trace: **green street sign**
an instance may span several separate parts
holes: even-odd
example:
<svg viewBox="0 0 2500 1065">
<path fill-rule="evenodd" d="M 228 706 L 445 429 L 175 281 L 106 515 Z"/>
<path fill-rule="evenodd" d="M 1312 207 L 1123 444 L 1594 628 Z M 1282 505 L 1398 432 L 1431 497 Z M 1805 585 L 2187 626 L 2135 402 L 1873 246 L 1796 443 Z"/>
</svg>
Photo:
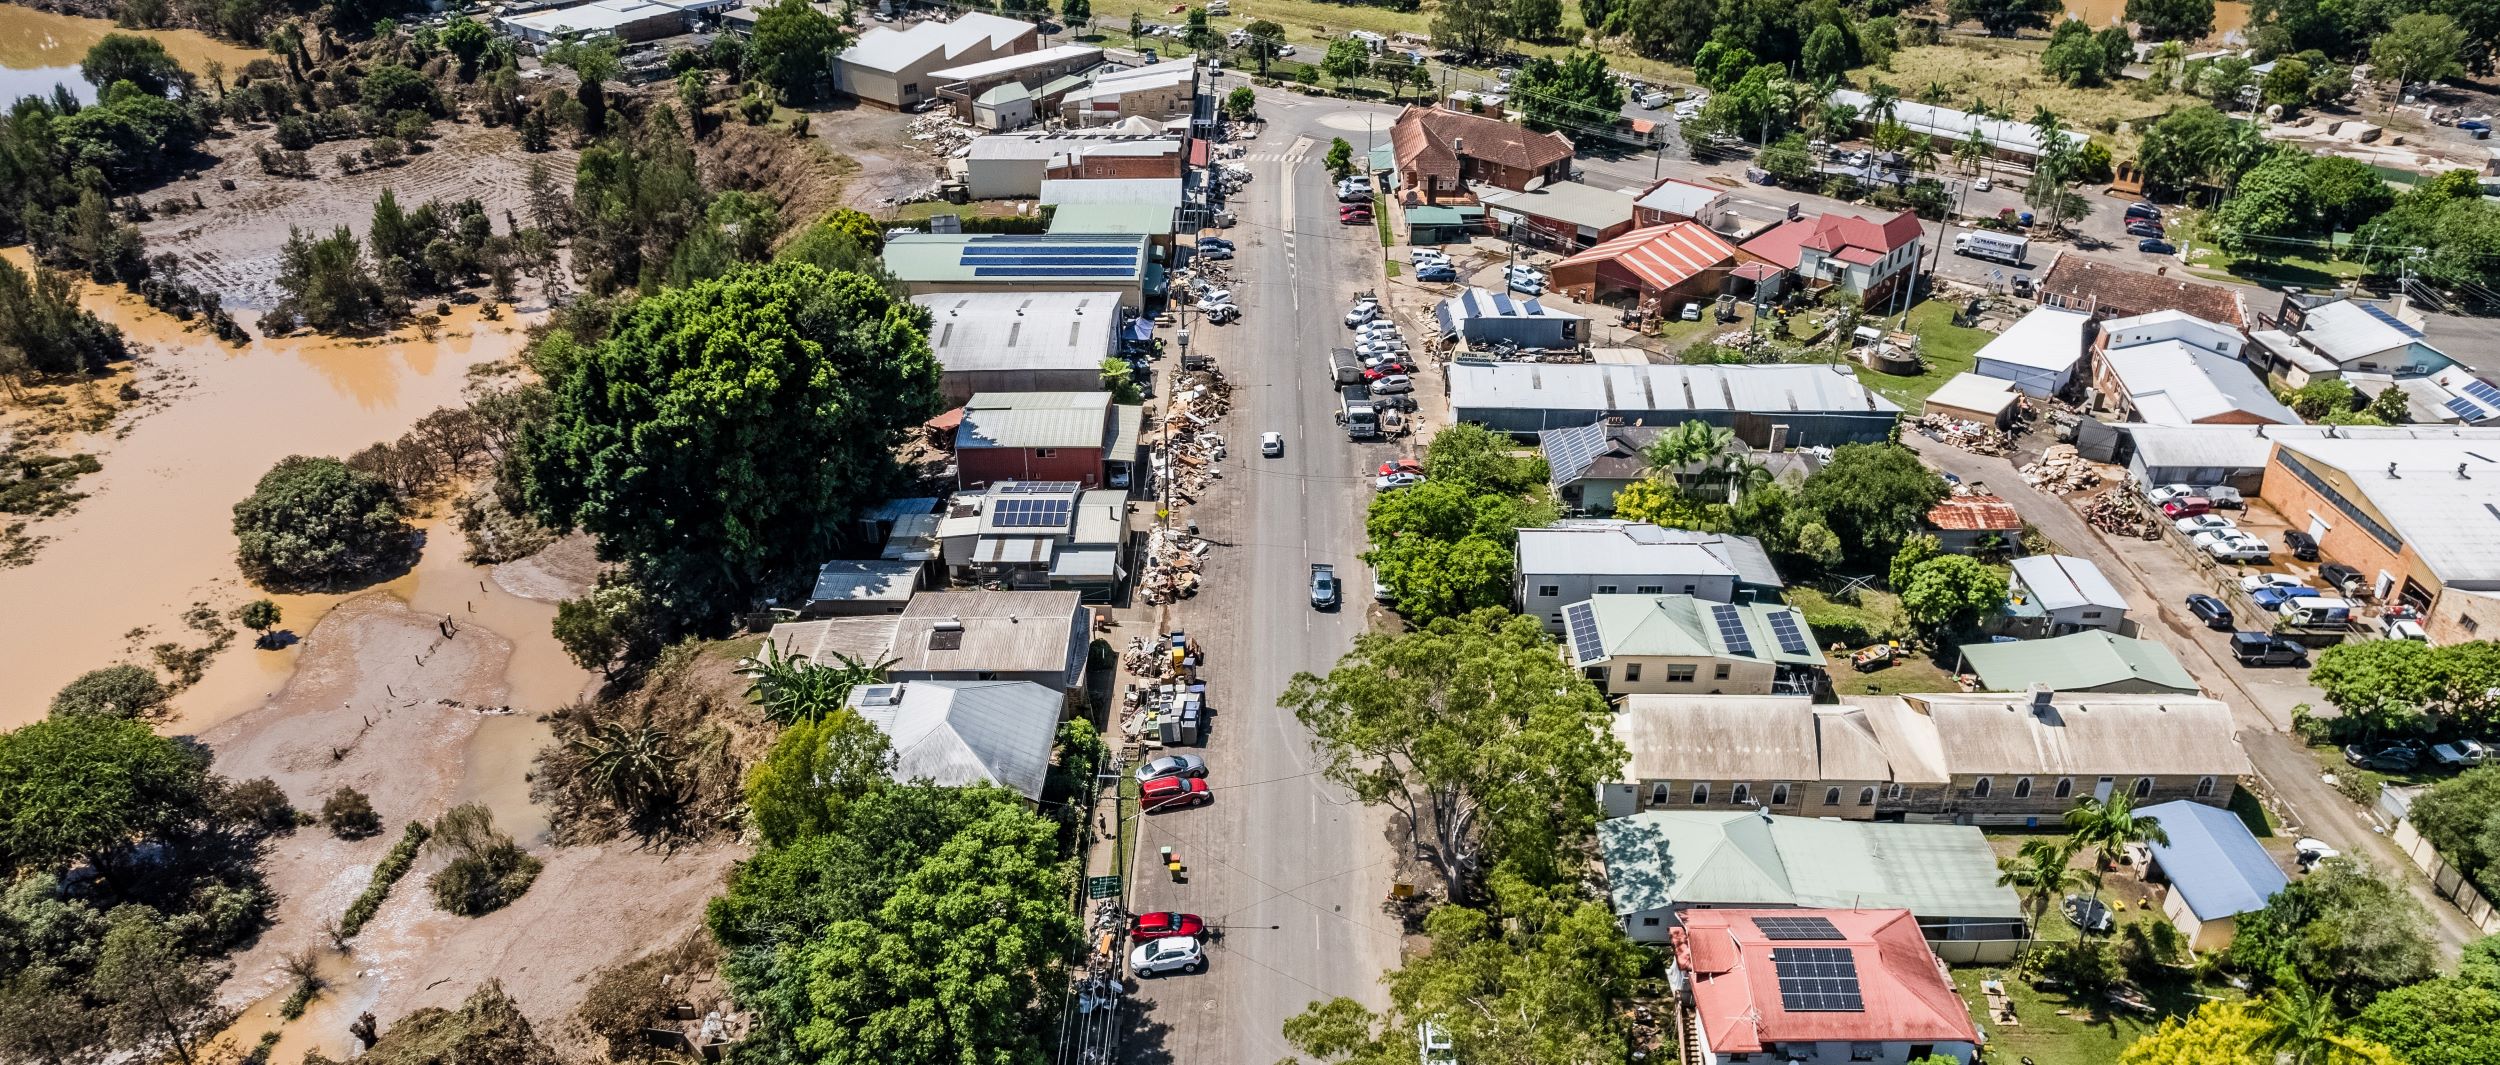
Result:
<svg viewBox="0 0 2500 1065">
<path fill-rule="evenodd" d="M 1088 878 L 1088 899 L 1097 899 L 1115 897 L 1120 893 L 1121 877 L 1116 875 L 1093 876 Z"/>
</svg>

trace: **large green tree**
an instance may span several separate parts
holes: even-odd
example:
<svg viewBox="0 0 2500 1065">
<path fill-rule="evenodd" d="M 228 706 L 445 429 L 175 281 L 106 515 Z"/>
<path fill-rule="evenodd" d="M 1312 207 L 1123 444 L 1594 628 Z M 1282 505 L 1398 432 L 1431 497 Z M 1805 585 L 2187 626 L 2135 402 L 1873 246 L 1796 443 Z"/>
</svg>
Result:
<svg viewBox="0 0 2500 1065">
<path fill-rule="evenodd" d="M 1427 444 L 1423 462 L 1426 473 L 1433 481 L 1456 484 L 1472 492 L 1517 496 L 1539 491 L 1545 485 L 1547 470 L 1544 461 L 1534 453 L 1523 451 L 1508 437 L 1475 424 L 1462 422 L 1443 429 Z"/>
<path fill-rule="evenodd" d="M 104 863 L 143 841 L 162 838 L 205 818 L 210 784 L 203 757 L 140 723 L 108 714 L 74 714 L 34 723 L 0 735 L 0 868 L 16 871 L 46 870 L 79 861 Z"/>
<path fill-rule="evenodd" d="M 826 717 L 796 719 L 784 730 L 766 757 L 749 770 L 744 789 L 754 822 L 767 847 L 787 846 L 804 838 L 832 833 L 840 826 L 843 810 L 849 803 L 884 786 L 892 767 L 891 745 L 885 734 L 846 707 Z"/>
<path fill-rule="evenodd" d="M 81 77 L 100 90 L 126 80 L 153 96 L 165 97 L 187 87 L 189 77 L 158 39 L 122 33 L 108 33 L 89 48 L 80 65 Z"/>
<path fill-rule="evenodd" d="M 1365 523 L 1372 548 L 1363 557 L 1390 591 L 1398 609 L 1412 619 L 1451 616 L 1509 603 L 1517 529 L 1548 524 L 1556 513 L 1550 505 L 1499 492 L 1479 491 L 1459 479 L 1433 481 L 1377 496 Z"/>
<path fill-rule="evenodd" d="M 263 584 L 287 586 L 331 586 L 371 575 L 376 569 L 402 560 L 409 551 L 411 530 L 390 487 L 376 477 L 326 457 L 289 456 L 261 477 L 252 495 L 234 505 L 232 528 L 238 542 L 237 557 L 244 572 Z"/>
<path fill-rule="evenodd" d="M 1455 618 L 1437 618 L 1416 632 L 1364 634 L 1327 675 L 1297 674 L 1280 700 L 1311 733 L 1323 774 L 1368 804 L 1385 804 L 1404 816 L 1412 840 L 1442 874 L 1455 899 L 1472 897 L 1486 868 L 1500 867 L 1534 879 L 1551 878 L 1555 863 L 1594 828 L 1596 784 L 1619 771 L 1626 752 L 1604 727 L 1608 708 L 1601 694 L 1565 662 L 1537 620 L 1490 608 Z"/>
<path fill-rule="evenodd" d="M 2371 1001 L 2353 1021 L 2353 1031 L 2391 1049 L 2404 1062 L 2500 1062 L 2500 990 L 2453 976 L 2391 989 Z"/>
<path fill-rule="evenodd" d="M 2225 960 L 2233 968 L 2262 982 L 2285 968 L 2309 984 L 2329 988 L 2346 1011 L 2360 1009 L 2382 992 L 2424 980 L 2435 974 L 2436 953 L 2427 931 L 2431 917 L 2405 890 L 2346 858 L 2330 858 L 2270 898 L 2263 909 L 2240 917 Z"/>
<path fill-rule="evenodd" d="M 1610 128 L 1621 109 L 1625 90 L 1621 82 L 1612 76 L 1603 56 L 1594 51 L 1575 51 L 1559 63 L 1548 57 L 1536 57 L 1521 67 L 1514 82 L 1513 101 L 1531 127 L 1541 129 Z"/>
<path fill-rule="evenodd" d="M 2435 651 L 2424 643 L 2408 640 L 2371 640 L 2338 644 L 2319 653 L 2308 679 L 2346 719 L 2339 731 L 2354 735 L 2412 731 L 2422 726 L 2439 692 L 2437 676 L 2432 666 Z"/>
<path fill-rule="evenodd" d="M 2214 211 L 2210 229 L 2216 241 L 2224 247 L 2238 252 L 2269 243 L 2272 238 L 2314 231 L 2316 211 L 2312 202 L 2306 154 L 2288 149 L 2278 153 L 2248 172 Z"/>
<path fill-rule="evenodd" d="M 861 274 L 833 274 L 804 263 L 775 262 L 636 301 L 621 315 L 610 335 L 553 384 L 554 408 L 522 438 L 528 497 L 547 521 L 593 532 L 605 557 L 626 561 L 670 617 L 700 622 L 747 607 L 747 597 L 829 556 L 841 524 L 894 483 L 893 451 L 909 430 L 938 410 L 937 368 L 925 338 L 928 314 Z"/>
<path fill-rule="evenodd" d="M 1831 461 L 1804 482 L 1800 497 L 1840 539 L 1845 555 L 1855 562 L 1877 562 L 1887 559 L 1904 541 L 1923 530 L 1926 513 L 1948 493 L 1942 476 L 1922 465 L 1915 452 L 1895 444 L 1850 444 L 1837 447 Z"/>
<path fill-rule="evenodd" d="M 2413 824 L 2441 855 L 2488 894 L 2500 894 L 2500 767 L 2484 766 L 2438 783 L 2417 799 L 2408 815 Z"/>
<path fill-rule="evenodd" d="M 2214 0 L 2128 0 L 2125 10 L 2126 21 L 2135 23 L 2147 41 L 2198 41 L 2212 33 L 2216 9 Z"/>
<path fill-rule="evenodd" d="M 1467 57 L 1480 57 L 1499 49 L 1511 35 L 1511 25 L 1506 5 L 1500 0 L 1444 0 L 1431 20 L 1430 32 L 1437 45 Z"/>
<path fill-rule="evenodd" d="M 147 717 L 161 709 L 171 694 L 153 671 L 143 666 L 123 664 L 90 671 L 73 680 L 57 692 L 50 705 L 51 715 L 103 714 L 127 718 Z"/>
<path fill-rule="evenodd" d="M 1962 630 L 1974 625 L 2005 605 L 2008 585 L 2005 578 L 1976 560 L 1960 555 L 1943 555 L 1919 563 L 1909 571 L 1909 584 L 1899 592 L 1903 609 L 1912 621 L 1933 631 Z"/>
<path fill-rule="evenodd" d="M 2444 14 L 2417 12 L 2398 17 L 2369 46 L 2369 57 L 2379 76 L 2400 85 L 2426 83 L 2464 74 L 2463 58 L 2467 53 L 2467 35 L 2454 19 Z"/>
<path fill-rule="evenodd" d="M 1976 21 L 1993 36 L 2011 36 L 2022 29 L 2045 29 L 2049 27 L 2051 18 L 2064 9 L 2058 0 L 1948 0 L 1947 15 L 1955 22 Z"/>
<path fill-rule="evenodd" d="M 2478 179 L 2470 172 L 2459 170 L 2441 174 L 2396 197 L 2394 205 L 2362 227 L 2354 243 L 2367 247 L 2407 250 L 2386 253 L 2404 256 L 2417 277 L 2434 284 L 2457 287 L 2500 284 L 2500 206 L 2484 200 L 2480 193 Z"/>
</svg>

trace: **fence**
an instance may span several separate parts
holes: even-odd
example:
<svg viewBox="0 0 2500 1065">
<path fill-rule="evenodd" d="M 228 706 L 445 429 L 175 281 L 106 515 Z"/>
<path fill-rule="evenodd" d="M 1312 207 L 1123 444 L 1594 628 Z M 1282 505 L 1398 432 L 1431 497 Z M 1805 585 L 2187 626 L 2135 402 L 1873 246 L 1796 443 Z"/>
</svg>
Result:
<svg viewBox="0 0 2500 1065">
<path fill-rule="evenodd" d="M 2405 805 L 2401 799 L 2391 797 L 2389 789 L 2382 785 L 2377 813 L 2382 816 L 2393 813 L 2394 826 L 2387 838 L 2428 876 L 2436 893 L 2451 903 L 2478 930 L 2487 934 L 2500 932 L 2500 913 L 2466 877 L 2462 872 L 2447 862 L 2401 813 Z"/>
</svg>

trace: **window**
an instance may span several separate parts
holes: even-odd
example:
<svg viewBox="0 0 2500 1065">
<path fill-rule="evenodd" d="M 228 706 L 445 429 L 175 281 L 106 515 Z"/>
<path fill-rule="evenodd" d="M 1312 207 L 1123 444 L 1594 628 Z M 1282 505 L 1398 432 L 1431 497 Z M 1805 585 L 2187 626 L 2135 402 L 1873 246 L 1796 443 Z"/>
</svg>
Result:
<svg viewBox="0 0 2500 1065">
<path fill-rule="evenodd" d="M 1870 1042 L 1851 1042 L 1850 1047 L 1850 1060 L 1854 1062 L 1876 1061 L 1881 1044 Z"/>
<path fill-rule="evenodd" d="M 1660 924 L 1660 918 L 1654 916 L 1642 917 L 1642 923 L 1644 927 L 1653 927 Z"/>
<path fill-rule="evenodd" d="M 1823 802 L 1824 806 L 1839 806 L 1841 801 L 1841 789 L 1835 785 L 1827 788 Z M 1872 789 L 1867 789 L 1866 798 L 1871 801 L 1872 795 Z"/>
<path fill-rule="evenodd" d="M 1671 782 L 1662 780 L 1653 783 L 1649 801 L 1651 805 L 1664 805 L 1669 802 Z"/>
<path fill-rule="evenodd" d="M 1790 795 L 1790 785 L 1783 782 L 1773 784 L 1771 804 L 1775 806 L 1784 806 L 1789 803 Z"/>
<path fill-rule="evenodd" d="M 1689 683 L 1695 680 L 1697 673 L 1697 666 L 1690 664 L 1669 664 L 1667 679 L 1669 683 Z"/>
<path fill-rule="evenodd" d="M 2467 615 L 2459 615 L 2458 620 L 2459 626 L 2469 635 L 2476 633 L 2479 628 L 2479 620 Z"/>
<path fill-rule="evenodd" d="M 1992 780 L 1988 777 L 1980 777 L 1975 781 L 1972 791 L 1972 798 L 1983 799 L 1990 797 L 1992 789 Z"/>
<path fill-rule="evenodd" d="M 1682 594 L 1689 595 L 1693 595 L 1697 593 L 1697 585 L 1689 583 L 1682 585 Z"/>
<path fill-rule="evenodd" d="M 1641 665 L 1638 661 L 1624 664 L 1623 673 L 1623 679 L 1626 684 L 1636 682 L 1640 679 L 1641 671 Z"/>
<path fill-rule="evenodd" d="M 2092 611 L 2086 611 L 2081 614 L 2082 620 L 2096 620 L 2102 617 L 2102 611 L 2094 610 Z"/>
<path fill-rule="evenodd" d="M 1876 793 L 1876 789 L 1872 786 L 1867 786 L 1862 788 L 1859 794 L 1857 805 L 1861 807 L 1868 807 L 1873 805 Z M 1895 798 L 1898 797 L 1897 784 Z"/>
<path fill-rule="evenodd" d="M 1710 792 L 1709 785 L 1705 782 L 1696 782 L 1693 786 L 1690 793 L 1690 800 L 1693 805 L 1704 805 L 1709 802 Z"/>
<path fill-rule="evenodd" d="M 2015 786 L 2014 797 L 2018 799 L 2029 798 L 2032 788 L 2032 780 L 2027 777 L 2018 778 Z"/>
<path fill-rule="evenodd" d="M 1897 782 L 1889 785 L 1888 792 L 1886 797 L 1888 801 L 1898 801 L 1903 797 L 1904 791 L 1903 785 Z"/>
<path fill-rule="evenodd" d="M 1553 598 L 1559 596 L 1559 586 L 1550 584 L 1538 585 L 1537 595 L 1542 598 Z"/>
<path fill-rule="evenodd" d="M 1058 449 L 1054 448 L 1037 448 L 1035 451 L 1035 457 L 1044 459 L 1056 457 Z"/>
<path fill-rule="evenodd" d="M 1595 588 L 1595 594 L 1613 594 L 1617 592 L 1619 586 L 1608 584 L 1606 585 L 1597 585 Z"/>
<path fill-rule="evenodd" d="M 1637 594 L 1662 594 L 1664 589 L 1662 585 L 1641 585 L 1636 587 Z"/>
<path fill-rule="evenodd" d="M 1589 666 L 1583 668 L 1584 677 L 1593 682 L 1604 683 L 1607 679 L 1605 667 L 1599 666 Z"/>
<path fill-rule="evenodd" d="M 2207 798 L 2213 795 L 2215 788 L 2215 778 L 2211 776 L 2204 776 L 2199 779 L 2195 792 L 2197 798 Z"/>
<path fill-rule="evenodd" d="M 2135 782 L 2132 793 L 2135 798 L 2141 798 L 2148 797 L 2152 791 L 2153 780 L 2149 777 L 2139 777 Z"/>
<path fill-rule="evenodd" d="M 1737 804 L 1744 804 L 1750 800 L 1750 783 L 1740 782 L 1733 785 L 1731 801 Z"/>
<path fill-rule="evenodd" d="M 2054 797 L 2062 799 L 2071 797 L 2073 786 L 2072 778 L 2060 778 L 2055 785 Z"/>
<path fill-rule="evenodd" d="M 1730 676 L 1731 666 L 1725 663 L 1719 663 L 1714 668 L 1714 680 L 1727 680 Z"/>
</svg>

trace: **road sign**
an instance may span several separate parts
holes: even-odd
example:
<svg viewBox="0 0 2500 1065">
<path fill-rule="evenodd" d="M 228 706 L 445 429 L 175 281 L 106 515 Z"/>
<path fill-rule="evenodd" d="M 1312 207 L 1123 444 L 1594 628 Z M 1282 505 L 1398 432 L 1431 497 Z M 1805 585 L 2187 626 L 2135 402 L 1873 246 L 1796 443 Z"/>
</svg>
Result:
<svg viewBox="0 0 2500 1065">
<path fill-rule="evenodd" d="M 1121 877 L 1116 875 L 1093 876 L 1088 878 L 1088 899 L 1097 899 L 1115 897 L 1120 893 Z"/>
</svg>

